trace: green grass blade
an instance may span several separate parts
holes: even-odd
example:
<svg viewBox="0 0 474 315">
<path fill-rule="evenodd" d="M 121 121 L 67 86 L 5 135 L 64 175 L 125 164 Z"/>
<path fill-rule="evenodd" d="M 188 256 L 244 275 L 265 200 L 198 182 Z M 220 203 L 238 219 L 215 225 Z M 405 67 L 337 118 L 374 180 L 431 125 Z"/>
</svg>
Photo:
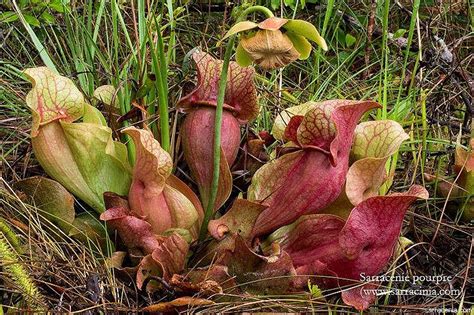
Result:
<svg viewBox="0 0 474 315">
<path fill-rule="evenodd" d="M 24 17 L 21 11 L 17 5 L 16 0 L 13 0 L 13 3 L 15 10 L 19 17 L 21 22 L 25 28 L 29 35 L 33 43 L 45 65 L 57 73 L 58 73 L 57 69 L 45 48 L 41 42 L 38 38 L 33 30 L 27 22 Z"/>
</svg>

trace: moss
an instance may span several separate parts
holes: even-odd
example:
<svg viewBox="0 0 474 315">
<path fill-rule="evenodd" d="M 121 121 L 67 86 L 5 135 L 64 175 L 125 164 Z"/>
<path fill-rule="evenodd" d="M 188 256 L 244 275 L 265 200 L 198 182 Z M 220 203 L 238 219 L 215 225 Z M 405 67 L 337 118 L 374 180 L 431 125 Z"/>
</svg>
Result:
<svg viewBox="0 0 474 315">
<path fill-rule="evenodd" d="M 0 220 L 0 259 L 5 274 L 11 279 L 23 296 L 27 304 L 28 308 L 36 310 L 45 305 L 43 296 L 41 294 L 27 271 L 21 263 L 16 250 L 21 247 L 19 240 L 13 231 L 2 218 Z"/>
</svg>

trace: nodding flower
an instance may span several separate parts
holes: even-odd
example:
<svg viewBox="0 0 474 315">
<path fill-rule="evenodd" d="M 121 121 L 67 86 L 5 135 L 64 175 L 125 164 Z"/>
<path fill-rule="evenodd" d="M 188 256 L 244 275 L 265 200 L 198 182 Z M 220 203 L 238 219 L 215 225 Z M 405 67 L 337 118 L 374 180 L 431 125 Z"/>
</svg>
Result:
<svg viewBox="0 0 474 315">
<path fill-rule="evenodd" d="M 242 32 L 236 54 L 236 60 L 239 65 L 244 66 L 249 66 L 252 62 L 267 70 L 283 67 L 298 59 L 303 60 L 307 59 L 311 53 L 312 47 L 308 40 L 313 41 L 325 51 L 328 49 L 325 40 L 320 35 L 315 26 L 307 21 L 271 17 L 259 23 L 248 21 L 237 22 L 227 33 L 224 37 L 224 39 L 230 36 Z"/>
</svg>

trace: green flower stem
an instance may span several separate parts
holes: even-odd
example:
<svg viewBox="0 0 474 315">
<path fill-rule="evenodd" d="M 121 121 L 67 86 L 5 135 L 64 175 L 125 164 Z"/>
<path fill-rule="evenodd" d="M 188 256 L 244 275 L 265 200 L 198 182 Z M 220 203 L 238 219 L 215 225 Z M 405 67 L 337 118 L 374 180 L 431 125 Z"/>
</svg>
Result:
<svg viewBox="0 0 474 315">
<path fill-rule="evenodd" d="M 235 36 L 231 36 L 228 42 L 225 52 L 223 65 L 219 82 L 219 86 L 215 116 L 213 152 L 213 175 L 210 194 L 208 204 L 205 213 L 203 223 L 200 232 L 200 240 L 203 240 L 207 234 L 207 226 L 214 211 L 214 207 L 217 196 L 219 173 L 219 169 L 221 156 L 220 151 L 221 145 L 221 132 L 222 120 L 223 106 L 228 72 L 228 68 L 235 40 Z"/>
<path fill-rule="evenodd" d="M 203 223 L 201 227 L 199 238 L 201 242 L 207 235 L 207 227 L 214 211 L 214 207 L 217 196 L 219 176 L 219 169 L 221 156 L 220 151 L 221 145 L 221 132 L 223 108 L 230 58 L 231 57 L 235 40 L 235 34 L 229 38 L 229 40 L 225 52 L 221 73 L 219 81 L 217 101 L 215 116 L 213 151 L 213 175 L 210 194 L 208 204 L 205 210 Z M 236 22 L 242 21 L 247 15 L 255 12 L 259 12 L 263 14 L 268 18 L 274 16 L 272 12 L 267 8 L 262 6 L 253 6 L 244 10 Z"/>
<path fill-rule="evenodd" d="M 236 22 L 239 22 L 243 20 L 247 15 L 255 12 L 259 12 L 265 15 L 267 18 L 274 17 L 274 15 L 272 11 L 267 8 L 263 6 L 252 6 L 244 10 Z"/>
</svg>

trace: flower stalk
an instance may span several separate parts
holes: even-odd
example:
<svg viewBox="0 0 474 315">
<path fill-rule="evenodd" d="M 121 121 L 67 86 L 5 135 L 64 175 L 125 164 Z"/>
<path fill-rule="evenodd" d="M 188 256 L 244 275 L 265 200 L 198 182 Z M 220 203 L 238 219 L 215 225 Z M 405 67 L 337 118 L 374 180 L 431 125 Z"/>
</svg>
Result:
<svg viewBox="0 0 474 315">
<path fill-rule="evenodd" d="M 223 109 L 230 59 L 235 41 L 235 35 L 231 35 L 229 39 L 225 52 L 219 83 L 218 94 L 215 115 L 213 153 L 213 174 L 210 194 L 208 203 L 204 213 L 204 217 L 200 232 L 199 239 L 201 241 L 206 237 L 208 229 L 207 228 L 209 222 L 214 211 L 214 206 L 217 196 L 219 177 L 219 170 L 221 155 L 221 132 Z M 256 12 L 260 12 L 267 17 L 274 17 L 273 13 L 268 8 L 261 6 L 252 6 L 243 11 L 237 21 L 238 22 L 242 21 L 247 15 Z"/>
</svg>

